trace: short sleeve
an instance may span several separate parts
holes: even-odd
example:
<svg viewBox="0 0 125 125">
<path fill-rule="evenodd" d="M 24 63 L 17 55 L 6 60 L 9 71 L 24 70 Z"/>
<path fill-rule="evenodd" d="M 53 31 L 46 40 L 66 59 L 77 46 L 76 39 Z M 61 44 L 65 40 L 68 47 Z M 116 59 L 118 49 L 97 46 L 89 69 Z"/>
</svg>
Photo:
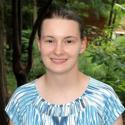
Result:
<svg viewBox="0 0 125 125">
<path fill-rule="evenodd" d="M 6 107 L 5 110 L 8 115 L 10 119 L 14 124 L 15 125 L 20 125 L 20 112 L 19 103 L 18 99 L 19 101 L 19 96 L 17 92 L 17 90 L 16 90 L 10 99 L 9 102 Z"/>
<path fill-rule="evenodd" d="M 122 112 L 123 113 L 125 109 L 121 102 L 120 101 L 114 90 L 110 87 L 107 89 L 107 92 L 105 96 L 105 101 L 104 116 L 104 125 L 113 125 L 113 124 L 117 119 L 121 114 L 122 116 Z"/>
</svg>

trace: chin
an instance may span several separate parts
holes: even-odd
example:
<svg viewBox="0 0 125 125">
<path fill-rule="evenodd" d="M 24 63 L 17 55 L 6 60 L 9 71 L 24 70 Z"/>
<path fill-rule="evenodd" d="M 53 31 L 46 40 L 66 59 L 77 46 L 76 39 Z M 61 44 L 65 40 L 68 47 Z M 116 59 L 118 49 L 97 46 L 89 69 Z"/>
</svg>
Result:
<svg viewBox="0 0 125 125">
<path fill-rule="evenodd" d="M 58 75 L 59 74 L 60 75 L 69 73 L 77 69 L 75 68 L 77 67 L 60 67 L 62 68 L 57 67 L 59 68 L 55 67 L 55 69 L 53 66 L 53 70 L 51 67 L 51 69 L 47 69 L 47 71 L 52 73 L 53 74 L 57 74 Z"/>
<path fill-rule="evenodd" d="M 48 71 L 47 69 L 47 72 L 51 72 L 49 73 L 60 75 L 58 74 L 62 75 L 60 74 L 65 74 L 69 71 L 67 70 L 55 70 L 57 69 L 53 70 L 49 69 Z"/>
<path fill-rule="evenodd" d="M 68 63 L 69 62 L 62 64 L 51 64 L 53 63 L 46 65 L 46 71 L 49 72 L 53 73 L 54 74 L 65 74 L 73 71 L 77 69 L 77 64 L 74 60 L 74 62 L 70 63 L 72 62 Z"/>
</svg>

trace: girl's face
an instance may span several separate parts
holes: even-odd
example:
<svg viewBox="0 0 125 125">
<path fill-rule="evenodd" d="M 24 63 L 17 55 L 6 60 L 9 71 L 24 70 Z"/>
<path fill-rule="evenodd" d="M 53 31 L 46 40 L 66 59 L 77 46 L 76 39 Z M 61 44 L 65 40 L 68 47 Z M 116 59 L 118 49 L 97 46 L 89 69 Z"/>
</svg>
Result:
<svg viewBox="0 0 125 125">
<path fill-rule="evenodd" d="M 83 52 L 85 50 L 86 46 L 86 41 L 85 39 L 83 40 L 80 39 L 80 35 L 79 26 L 77 22 L 72 20 L 63 19 L 59 18 L 54 18 L 50 19 L 47 19 L 43 21 L 41 33 L 41 38 L 39 39 L 38 46 L 39 47 L 42 59 L 47 71 L 49 72 L 61 74 L 59 73 L 65 73 L 69 71 L 76 70 L 77 68 L 77 63 L 79 54 Z"/>
</svg>

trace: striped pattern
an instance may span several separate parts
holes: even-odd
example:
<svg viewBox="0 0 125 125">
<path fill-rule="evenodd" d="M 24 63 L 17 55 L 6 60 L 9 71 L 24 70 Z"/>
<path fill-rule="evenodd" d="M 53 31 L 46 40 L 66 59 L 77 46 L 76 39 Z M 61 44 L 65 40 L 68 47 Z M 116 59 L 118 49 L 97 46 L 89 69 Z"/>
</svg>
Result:
<svg viewBox="0 0 125 125">
<path fill-rule="evenodd" d="M 17 89 L 11 98 L 5 110 L 14 124 L 15 125 L 113 125 L 114 121 L 119 117 L 124 110 L 124 108 L 119 99 L 112 88 L 110 86 L 92 78 L 90 78 L 89 84 L 86 90 L 83 94 L 83 95 L 68 104 L 60 105 L 51 104 L 42 98 L 39 94 L 35 86 L 35 82 L 34 81 L 30 83 L 24 85 L 18 88 Z"/>
</svg>

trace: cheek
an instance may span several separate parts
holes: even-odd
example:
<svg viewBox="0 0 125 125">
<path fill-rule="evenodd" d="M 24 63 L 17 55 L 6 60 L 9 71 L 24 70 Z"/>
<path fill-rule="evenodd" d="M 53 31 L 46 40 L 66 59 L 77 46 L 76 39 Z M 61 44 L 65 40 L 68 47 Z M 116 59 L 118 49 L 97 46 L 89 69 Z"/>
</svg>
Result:
<svg viewBox="0 0 125 125">
<path fill-rule="evenodd" d="M 40 49 L 41 56 L 42 54 L 43 56 L 48 54 L 52 52 L 53 51 L 53 47 L 48 47 L 44 45 L 41 44 Z"/>
<path fill-rule="evenodd" d="M 72 55 L 79 55 L 80 51 L 80 47 L 78 46 L 72 46 L 74 47 L 66 48 L 65 50 L 66 52 L 71 54 Z"/>
<path fill-rule="evenodd" d="M 70 49 L 72 50 L 68 49 L 70 50 L 64 51 L 73 59 L 74 57 L 75 61 L 78 57 L 80 53 L 80 50 L 78 49 Z"/>
</svg>

